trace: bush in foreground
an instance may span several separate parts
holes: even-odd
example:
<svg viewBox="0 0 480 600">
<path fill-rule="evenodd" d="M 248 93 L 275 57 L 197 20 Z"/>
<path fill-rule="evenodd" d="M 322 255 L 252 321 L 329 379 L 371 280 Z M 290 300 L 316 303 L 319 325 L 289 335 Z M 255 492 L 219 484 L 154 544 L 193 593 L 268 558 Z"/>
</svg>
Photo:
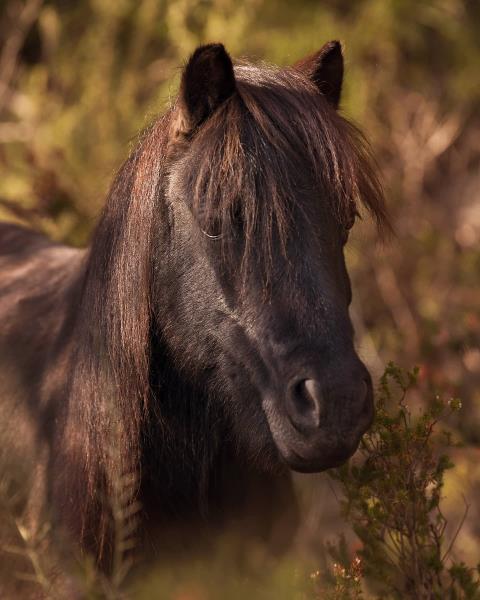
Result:
<svg viewBox="0 0 480 600">
<path fill-rule="evenodd" d="M 172 600 L 220 600 L 250 597 L 256 600 L 373 600 L 426 599 L 480 600 L 480 564 L 474 569 L 454 560 L 454 544 L 463 522 L 459 523 L 453 535 L 447 537 L 447 521 L 441 507 L 445 471 L 454 467 L 444 451 L 452 444 L 451 433 L 443 430 L 448 416 L 462 408 L 459 400 L 446 400 L 434 395 L 419 402 L 418 395 L 413 398 L 417 384 L 417 371 L 406 372 L 390 363 L 381 379 L 377 397 L 376 414 L 372 428 L 363 438 L 358 452 L 350 463 L 330 473 L 340 491 L 344 516 L 357 536 L 360 548 L 353 556 L 345 538 L 327 548 L 331 563 L 328 572 L 313 569 L 293 555 L 277 563 L 252 549 L 248 572 L 239 569 L 228 546 L 223 545 L 217 555 L 188 565 L 157 566 L 146 571 L 133 570 L 127 575 L 124 562 L 109 579 L 97 572 L 91 561 L 81 560 L 75 575 L 65 575 L 81 592 L 81 597 L 100 599 L 133 598 L 137 600 L 156 598 Z M 31 563 L 30 573 L 20 573 L 21 578 L 29 577 L 47 599 L 65 597 L 54 577 L 49 582 L 47 565 L 52 559 L 37 552 L 43 540 L 33 540 L 20 522 L 16 521 L 19 545 L 2 547 L 3 551 L 21 554 Z"/>
<path fill-rule="evenodd" d="M 447 520 L 441 510 L 442 491 L 445 471 L 454 466 L 443 451 L 452 444 L 450 432 L 440 429 L 439 423 L 461 408 L 461 401 L 453 399 L 446 401 L 438 396 L 425 400 L 422 407 L 409 404 L 409 395 L 416 386 L 418 370 L 405 371 L 390 363 L 381 379 L 377 399 L 375 422 L 369 432 L 364 436 L 355 460 L 330 474 L 340 485 L 343 495 L 343 511 L 363 546 L 351 561 L 344 540 L 329 549 L 334 562 L 330 577 L 332 598 L 363 598 L 366 589 L 375 596 L 394 599 L 480 599 L 479 564 L 475 570 L 452 559 L 452 550 L 463 520 L 451 540 L 446 539 Z"/>
</svg>

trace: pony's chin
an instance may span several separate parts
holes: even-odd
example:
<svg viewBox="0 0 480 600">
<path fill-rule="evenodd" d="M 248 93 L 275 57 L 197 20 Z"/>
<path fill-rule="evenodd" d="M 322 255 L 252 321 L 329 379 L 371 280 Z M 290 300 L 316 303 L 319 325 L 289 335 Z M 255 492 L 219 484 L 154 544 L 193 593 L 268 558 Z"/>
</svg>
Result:
<svg viewBox="0 0 480 600">
<path fill-rule="evenodd" d="M 346 462 L 356 451 L 358 444 L 347 446 L 338 449 L 333 453 L 331 449 L 322 453 L 315 453 L 315 455 L 301 454 L 296 451 L 292 448 L 288 449 L 284 447 L 279 452 L 283 462 L 292 470 L 303 473 L 312 473 L 321 472 L 333 468 L 337 468 Z"/>
<path fill-rule="evenodd" d="M 364 431 L 353 432 L 349 435 L 338 436 L 319 431 L 316 438 L 309 439 L 284 429 L 271 428 L 272 436 L 282 461 L 292 470 L 304 473 L 314 473 L 341 466 L 356 452 Z"/>
</svg>

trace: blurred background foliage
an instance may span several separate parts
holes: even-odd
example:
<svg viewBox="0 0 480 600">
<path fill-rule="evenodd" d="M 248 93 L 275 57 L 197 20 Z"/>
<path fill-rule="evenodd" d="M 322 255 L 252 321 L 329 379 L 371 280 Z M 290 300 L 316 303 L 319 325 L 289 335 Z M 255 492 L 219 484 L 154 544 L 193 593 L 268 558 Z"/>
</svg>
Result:
<svg viewBox="0 0 480 600">
<path fill-rule="evenodd" d="M 352 312 L 360 351 L 375 375 L 392 359 L 402 365 L 420 365 L 420 386 L 463 398 L 464 406 L 454 426 L 463 444 L 454 458 L 458 468 L 448 476 L 445 492 L 454 519 L 462 510 L 461 493 L 473 500 L 460 545 L 469 556 L 480 555 L 480 513 L 474 502 L 480 495 L 480 164 L 480 1 L 472 0 L 201 0 L 0 0 L 0 217 L 32 224 L 57 240 L 76 245 L 85 245 L 99 215 L 109 183 L 141 130 L 169 104 L 177 89 L 180 67 L 199 42 L 223 41 L 233 56 L 289 65 L 333 38 L 344 42 L 347 70 L 341 111 L 361 126 L 372 142 L 382 174 L 396 236 L 380 246 L 375 232 L 366 221 L 358 225 L 346 252 L 355 291 Z M 301 494 L 309 499 L 307 537 L 320 530 L 335 531 L 334 508 L 328 509 L 328 490 L 320 477 L 300 480 Z"/>
</svg>

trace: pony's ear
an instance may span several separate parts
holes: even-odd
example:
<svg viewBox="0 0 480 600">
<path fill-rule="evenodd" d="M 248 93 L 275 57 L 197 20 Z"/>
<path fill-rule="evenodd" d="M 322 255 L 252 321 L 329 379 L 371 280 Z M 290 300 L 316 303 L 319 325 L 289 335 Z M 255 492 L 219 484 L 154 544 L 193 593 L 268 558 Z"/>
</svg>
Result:
<svg viewBox="0 0 480 600">
<path fill-rule="evenodd" d="M 340 100 L 344 68 L 342 47 L 339 41 L 332 41 L 327 43 L 317 52 L 303 59 L 294 65 L 294 68 L 301 71 L 311 79 L 332 106 L 337 110 Z"/>
<path fill-rule="evenodd" d="M 184 132 L 188 133 L 194 130 L 203 122 L 226 100 L 235 93 L 236 86 L 232 61 L 222 44 L 209 44 L 198 47 L 190 58 L 183 72 L 179 96 Z"/>
</svg>

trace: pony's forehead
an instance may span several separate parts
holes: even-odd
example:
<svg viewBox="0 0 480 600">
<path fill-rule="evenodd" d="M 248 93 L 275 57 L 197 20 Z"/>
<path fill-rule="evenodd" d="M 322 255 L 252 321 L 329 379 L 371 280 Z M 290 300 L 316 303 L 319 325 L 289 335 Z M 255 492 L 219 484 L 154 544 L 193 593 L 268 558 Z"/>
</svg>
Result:
<svg viewBox="0 0 480 600">
<path fill-rule="evenodd" d="M 270 87 L 274 88 L 283 87 L 290 88 L 294 90 L 300 86 L 303 89 L 308 89 L 312 92 L 319 94 L 317 89 L 307 76 L 299 70 L 289 66 L 281 67 L 277 65 L 273 65 L 263 62 L 256 64 L 249 63 L 245 61 L 234 64 L 234 71 L 237 82 L 242 83 L 247 83 L 257 87 Z"/>
<path fill-rule="evenodd" d="M 385 218 L 382 190 L 368 146 L 360 132 L 330 106 L 317 87 L 305 74 L 295 68 L 238 62 L 234 68 L 238 92 L 222 104 L 187 142 L 170 172 L 169 192 L 184 192 L 197 201 L 222 208 L 234 205 L 240 198 L 254 211 L 275 199 L 275 212 L 286 213 L 291 202 L 303 198 L 303 192 L 315 191 L 315 197 L 321 195 L 342 224 L 351 220 L 352 206 L 363 203 L 380 224 Z"/>
</svg>

